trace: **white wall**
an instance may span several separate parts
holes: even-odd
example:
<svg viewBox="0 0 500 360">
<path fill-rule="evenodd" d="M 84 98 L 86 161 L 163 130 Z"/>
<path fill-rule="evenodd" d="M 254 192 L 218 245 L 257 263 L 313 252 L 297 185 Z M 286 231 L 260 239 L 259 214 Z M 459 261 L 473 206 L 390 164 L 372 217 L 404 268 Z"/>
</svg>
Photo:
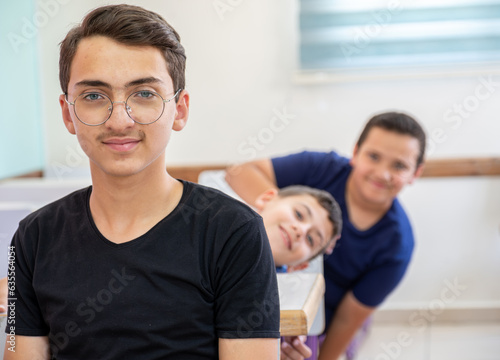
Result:
<svg viewBox="0 0 500 360">
<path fill-rule="evenodd" d="M 138 4 L 162 14 L 179 32 L 187 52 L 187 88 L 191 94 L 191 116 L 187 127 L 180 133 L 174 135 L 167 151 L 169 164 L 231 163 L 296 151 L 303 148 L 318 149 L 335 149 L 348 156 L 363 124 L 373 113 L 389 109 L 405 110 L 420 119 L 432 137 L 430 157 L 451 157 L 499 155 L 500 74 L 491 67 L 476 67 L 456 70 L 454 75 L 444 74 L 450 69 L 438 69 L 438 75 L 428 76 L 421 72 L 412 72 L 410 77 L 393 77 L 382 75 L 377 79 L 347 77 L 345 81 L 300 84 L 293 80 L 297 64 L 297 2 L 290 0 L 220 0 L 145 0 L 126 2 Z M 402 199 L 414 223 L 418 244 L 413 263 L 403 283 L 390 298 L 387 306 L 423 306 L 441 295 L 446 281 L 456 279 L 468 289 L 446 306 L 500 306 L 500 235 L 500 177 L 475 179 L 422 179 L 402 194 Z M 89 9 L 107 3 L 119 3 L 123 1 L 93 1 L 58 0 L 61 5 L 52 13 L 50 23 L 40 29 L 42 81 L 45 108 L 43 113 L 47 137 L 47 161 L 49 173 L 72 175 L 81 173 L 78 167 L 86 163 L 74 138 L 66 132 L 61 120 L 57 98 L 60 92 L 58 81 L 58 44 L 73 24 L 77 23 Z M 289 123 L 280 131 L 270 132 L 269 125 L 277 111 L 288 113 Z M 232 10 L 221 15 L 215 10 L 214 3 L 228 3 Z M 470 109 L 458 117 L 453 108 L 458 105 Z M 41 12 L 46 4 L 57 0 L 38 0 Z M 490 91 L 482 85 L 485 79 L 491 81 Z M 251 137 L 257 137 L 256 145 L 250 145 Z"/>
</svg>

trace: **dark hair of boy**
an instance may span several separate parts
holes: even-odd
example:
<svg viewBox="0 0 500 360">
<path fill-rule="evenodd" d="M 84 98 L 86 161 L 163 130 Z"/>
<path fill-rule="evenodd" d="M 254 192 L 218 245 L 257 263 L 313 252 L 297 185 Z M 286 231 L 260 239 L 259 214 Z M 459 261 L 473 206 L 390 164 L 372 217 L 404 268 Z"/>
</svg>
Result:
<svg viewBox="0 0 500 360">
<path fill-rule="evenodd" d="M 81 25 L 77 26 L 70 30 L 65 38 L 61 43 L 59 67 L 59 79 L 63 93 L 67 95 L 71 67 L 79 42 L 85 38 L 95 36 L 104 36 L 124 45 L 137 46 L 150 46 L 159 49 L 167 62 L 168 72 L 173 82 L 174 91 L 185 88 L 185 73 L 186 57 L 184 48 L 180 43 L 180 36 L 160 15 L 139 7 L 131 5 L 111 5 L 95 9 L 87 15 Z"/>
<path fill-rule="evenodd" d="M 418 140 L 419 144 L 419 154 L 417 159 L 416 168 L 423 163 L 426 145 L 426 136 L 424 131 L 420 124 L 412 117 L 404 113 L 396 112 L 387 112 L 373 116 L 366 124 L 356 144 L 359 149 L 367 137 L 371 129 L 375 127 L 381 128 L 388 131 L 392 131 L 404 135 L 408 135 Z"/>
<path fill-rule="evenodd" d="M 341 233 L 342 227 L 342 215 L 340 207 L 337 202 L 329 192 L 322 190 L 301 185 L 292 185 L 278 190 L 278 196 L 283 197 L 302 195 L 309 195 L 316 199 L 317 202 L 327 211 L 329 220 L 333 226 L 333 231 L 331 239 L 327 241 L 321 250 L 311 258 L 311 259 L 325 252 L 325 251 L 333 242 L 337 240 Z"/>
</svg>

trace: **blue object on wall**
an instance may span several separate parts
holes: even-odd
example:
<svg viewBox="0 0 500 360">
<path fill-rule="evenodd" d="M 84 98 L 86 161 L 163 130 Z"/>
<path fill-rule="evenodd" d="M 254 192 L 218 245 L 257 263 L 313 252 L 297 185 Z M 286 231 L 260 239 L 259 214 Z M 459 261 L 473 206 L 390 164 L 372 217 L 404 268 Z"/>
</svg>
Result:
<svg viewBox="0 0 500 360">
<path fill-rule="evenodd" d="M 0 1 L 0 8 L 0 172 L 0 179 L 42 170 L 44 166 L 44 156 L 42 116 L 39 72 L 38 45 L 38 33 L 41 26 L 45 26 L 47 20 L 43 13 L 36 10 L 36 0 L 24 0 L 22 1 Z"/>
<path fill-rule="evenodd" d="M 341 0 L 301 0 L 300 19 L 300 58 L 301 68 L 305 70 L 361 68 L 371 68 L 424 65 L 447 65 L 457 63 L 468 63 L 500 60 L 500 0 L 465 0 L 458 2 L 447 0 L 436 0 L 432 2 L 405 1 Z"/>
</svg>

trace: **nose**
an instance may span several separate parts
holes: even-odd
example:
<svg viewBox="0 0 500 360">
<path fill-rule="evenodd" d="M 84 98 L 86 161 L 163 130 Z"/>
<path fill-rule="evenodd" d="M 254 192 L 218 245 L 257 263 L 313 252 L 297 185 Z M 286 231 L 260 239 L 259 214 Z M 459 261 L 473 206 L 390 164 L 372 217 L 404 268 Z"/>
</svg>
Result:
<svg viewBox="0 0 500 360">
<path fill-rule="evenodd" d="M 292 224 L 292 228 L 294 232 L 293 237 L 293 242 L 296 242 L 303 238 L 304 236 L 307 232 L 308 225 L 309 224 L 296 222 Z"/>
<path fill-rule="evenodd" d="M 128 113 L 126 114 L 130 114 L 131 110 L 130 106 L 125 102 L 127 101 L 114 101 L 116 102 L 112 102 L 112 104 L 109 109 L 110 110 L 112 110 L 116 103 L 117 104 L 124 104 L 126 112 Z"/>
<path fill-rule="evenodd" d="M 129 105 L 124 101 L 113 101 L 108 110 L 112 111 L 110 118 L 105 123 L 108 127 L 113 128 L 124 128 L 129 127 L 134 125 L 134 120 L 129 116 L 131 109 Z M 122 108 L 121 104 L 123 104 L 123 110 Z"/>
<path fill-rule="evenodd" d="M 377 171 L 377 175 L 382 179 L 386 181 L 387 181 L 391 180 L 392 176 L 392 174 L 391 169 L 387 166 L 383 164 L 382 164 L 378 167 Z"/>
</svg>

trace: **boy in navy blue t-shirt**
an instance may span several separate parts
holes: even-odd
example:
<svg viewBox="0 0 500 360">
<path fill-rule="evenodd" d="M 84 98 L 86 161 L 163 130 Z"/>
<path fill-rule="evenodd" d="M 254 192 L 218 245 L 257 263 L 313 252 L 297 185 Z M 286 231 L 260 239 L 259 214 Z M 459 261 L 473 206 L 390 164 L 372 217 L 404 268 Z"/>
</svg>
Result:
<svg viewBox="0 0 500 360">
<path fill-rule="evenodd" d="M 412 229 L 404 210 L 396 198 L 403 187 L 413 182 L 422 172 L 425 149 L 425 133 L 419 124 L 407 114 L 390 112 L 380 114 L 369 120 L 357 142 L 351 159 L 344 158 L 333 152 L 303 152 L 287 156 L 260 160 L 240 165 L 238 171 L 228 171 L 227 181 L 238 194 L 251 205 L 255 200 L 255 196 L 264 189 L 299 184 L 326 190 L 332 194 L 341 207 L 343 219 L 341 238 L 331 256 L 326 258 L 324 266 L 326 285 L 325 303 L 326 319 L 326 337 L 320 352 L 320 359 L 337 359 L 345 350 L 353 336 L 366 319 L 397 285 L 403 277 L 410 260 L 414 243 Z M 307 357 L 311 352 L 302 342 L 282 343 L 283 356 Z"/>
</svg>

